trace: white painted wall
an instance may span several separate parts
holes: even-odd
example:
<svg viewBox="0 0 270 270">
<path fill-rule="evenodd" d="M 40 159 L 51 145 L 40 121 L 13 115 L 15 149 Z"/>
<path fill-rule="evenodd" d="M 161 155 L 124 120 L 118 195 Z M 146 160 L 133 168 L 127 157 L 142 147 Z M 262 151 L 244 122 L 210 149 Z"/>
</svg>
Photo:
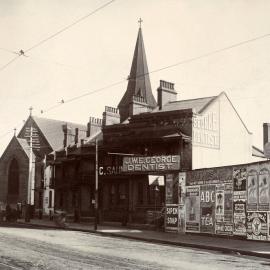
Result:
<svg viewBox="0 0 270 270">
<path fill-rule="evenodd" d="M 216 145 L 205 147 L 192 142 L 192 168 L 195 169 L 229 165 L 246 163 L 254 161 L 252 154 L 252 135 L 246 128 L 229 100 L 224 92 L 223 92 L 203 111 L 202 115 L 208 115 L 214 113 L 218 119 L 218 124 L 219 128 L 213 132 L 215 136 L 218 135 L 219 139 L 218 146 Z"/>
<path fill-rule="evenodd" d="M 50 183 L 50 179 L 54 176 L 52 175 L 53 171 L 52 166 L 47 166 L 44 171 L 45 189 L 44 188 L 43 201 L 43 212 L 45 215 L 49 215 L 50 214 L 50 210 L 53 211 L 54 209 L 54 190 L 49 188 Z M 52 202 L 51 207 L 49 207 L 49 196 L 51 190 Z"/>
</svg>

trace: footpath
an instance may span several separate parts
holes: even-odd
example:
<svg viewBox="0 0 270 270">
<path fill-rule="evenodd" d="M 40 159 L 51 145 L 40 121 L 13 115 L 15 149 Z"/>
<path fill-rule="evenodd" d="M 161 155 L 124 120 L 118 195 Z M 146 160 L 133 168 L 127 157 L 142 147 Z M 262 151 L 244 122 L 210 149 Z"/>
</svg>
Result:
<svg viewBox="0 0 270 270">
<path fill-rule="evenodd" d="M 84 232 L 94 233 L 105 236 L 115 237 L 119 237 L 136 240 L 154 243 L 186 247 L 196 248 L 209 250 L 232 254 L 254 256 L 270 259 L 270 242 L 265 242 L 242 240 L 220 237 L 208 236 L 192 234 L 180 234 L 172 232 L 167 232 L 142 229 L 138 228 L 124 227 L 119 224 L 108 224 L 98 225 L 97 231 L 94 230 L 94 225 L 91 223 L 69 223 L 65 230 L 81 231 Z M 38 228 L 45 228 L 62 229 L 53 221 L 36 219 L 32 219 L 29 224 L 21 219 L 17 222 L 19 226 L 24 226 Z"/>
</svg>

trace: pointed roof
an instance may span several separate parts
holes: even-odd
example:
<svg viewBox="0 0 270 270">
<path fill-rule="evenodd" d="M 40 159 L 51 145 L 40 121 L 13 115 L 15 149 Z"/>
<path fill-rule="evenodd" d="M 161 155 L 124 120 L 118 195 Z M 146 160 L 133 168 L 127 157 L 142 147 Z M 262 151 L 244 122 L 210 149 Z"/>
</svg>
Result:
<svg viewBox="0 0 270 270">
<path fill-rule="evenodd" d="M 45 118 L 30 115 L 19 133 L 17 137 L 20 138 L 24 138 L 24 130 L 25 128 L 28 124 L 28 122 L 33 120 L 37 127 L 41 132 L 44 138 L 48 143 L 50 147 L 54 150 L 59 148 L 63 146 L 63 133 L 62 126 L 67 124 L 68 128 L 72 129 L 70 130 L 75 130 L 75 128 L 79 128 L 79 140 L 85 137 L 86 137 L 86 131 L 87 129 L 86 125 L 78 124 L 70 122 L 64 121 Z"/>
<path fill-rule="evenodd" d="M 127 89 L 118 106 L 118 107 L 122 107 L 127 106 L 133 101 L 133 96 L 142 97 L 150 107 L 155 108 L 157 105 L 156 101 L 152 93 L 151 85 L 149 75 L 145 51 L 142 33 L 141 27 L 140 26 L 138 33 L 134 54 L 130 73 L 128 83 Z"/>
<path fill-rule="evenodd" d="M 79 140 L 84 137 L 86 136 L 86 131 L 87 127 L 84 125 L 58 120 L 43 118 L 35 116 L 31 117 L 33 118 L 37 125 L 40 129 L 45 137 L 52 148 L 52 149 L 56 149 L 62 146 L 63 144 L 63 136 L 62 125 L 63 125 L 67 124 L 70 129 L 74 130 L 75 128 L 79 128 L 79 130 L 85 131 L 85 134 L 79 132 Z"/>
</svg>

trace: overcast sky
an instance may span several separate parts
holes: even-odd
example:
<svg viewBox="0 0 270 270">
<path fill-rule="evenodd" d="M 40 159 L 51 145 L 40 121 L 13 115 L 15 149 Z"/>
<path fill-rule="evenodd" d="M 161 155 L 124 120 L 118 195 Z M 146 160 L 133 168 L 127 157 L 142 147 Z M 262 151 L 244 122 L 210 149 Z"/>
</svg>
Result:
<svg viewBox="0 0 270 270">
<path fill-rule="evenodd" d="M 1 119 L 0 132 L 0 155 L 11 139 L 13 127 L 21 128 L 23 120 L 27 119 L 30 105 L 34 107 L 33 115 L 40 115 L 40 111 L 58 104 L 61 99 L 69 99 L 125 79 L 129 73 L 138 30 L 138 20 L 141 16 L 143 20 L 142 28 L 149 70 L 154 70 L 250 39 L 270 33 L 270 1 L 208 0 L 117 0 L 98 12 L 26 53 L 28 57 L 20 57 L 0 72 L 0 115 Z M 217 95 L 222 91 L 226 92 L 249 129 L 253 134 L 254 145 L 262 147 L 262 123 L 270 121 L 269 91 L 270 81 L 270 36 L 201 59 L 151 74 L 152 89 L 155 96 L 160 79 L 174 82 L 178 95 L 178 99 L 185 99 Z M 42 40 L 106 3 L 109 0 L 0 0 L 0 66 L 4 65 L 16 56 L 8 51 L 27 50 Z M 43 114 L 44 117 L 86 124 L 90 116 L 101 117 L 105 105 L 116 107 L 125 91 L 128 83 L 125 82 L 116 86 L 76 100 Z"/>
</svg>

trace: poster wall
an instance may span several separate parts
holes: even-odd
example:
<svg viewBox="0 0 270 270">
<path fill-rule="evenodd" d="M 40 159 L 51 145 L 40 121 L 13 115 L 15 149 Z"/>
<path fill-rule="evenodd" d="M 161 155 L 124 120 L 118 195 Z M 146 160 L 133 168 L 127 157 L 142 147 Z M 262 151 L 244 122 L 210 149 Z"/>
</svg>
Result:
<svg viewBox="0 0 270 270">
<path fill-rule="evenodd" d="M 200 186 L 188 186 L 190 187 L 186 187 L 186 232 L 200 232 Z"/>
<path fill-rule="evenodd" d="M 200 206 L 201 210 L 200 227 L 200 232 L 203 233 L 214 233 L 215 231 L 215 185 L 204 185 L 200 186 Z"/>
<path fill-rule="evenodd" d="M 246 236 L 246 183 L 247 173 L 245 167 L 236 167 L 238 168 L 233 168 L 233 189 L 234 187 L 233 196 L 233 209 L 234 229 L 234 235 L 242 236 Z"/>
<path fill-rule="evenodd" d="M 267 212 L 247 212 L 247 239 L 253 240 L 257 240 L 266 241 L 268 238 L 268 216 Z"/>
</svg>

